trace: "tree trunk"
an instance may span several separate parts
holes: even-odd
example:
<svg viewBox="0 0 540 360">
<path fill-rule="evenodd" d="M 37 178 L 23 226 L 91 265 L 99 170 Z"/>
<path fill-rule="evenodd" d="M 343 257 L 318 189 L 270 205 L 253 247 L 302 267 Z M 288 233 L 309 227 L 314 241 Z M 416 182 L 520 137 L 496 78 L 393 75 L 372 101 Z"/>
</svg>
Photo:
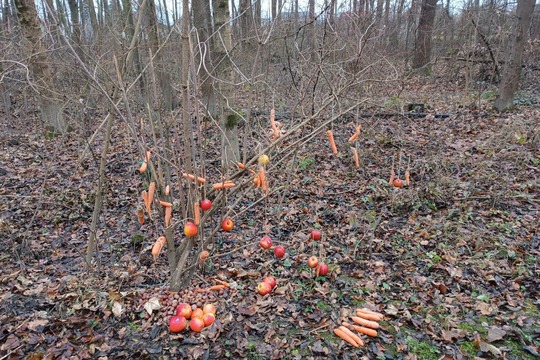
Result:
<svg viewBox="0 0 540 360">
<path fill-rule="evenodd" d="M 499 87 L 499 92 L 494 104 L 497 110 L 502 111 L 512 107 L 514 95 L 518 87 L 521 70 L 523 53 L 527 41 L 529 29 L 535 5 L 535 0 L 518 0 L 516 12 L 517 17 L 512 46 L 510 53 L 510 57 L 505 66 L 503 71 L 501 83 Z"/>
<path fill-rule="evenodd" d="M 232 111 L 233 107 L 233 88 L 232 84 L 234 77 L 230 54 L 232 47 L 232 41 L 231 28 L 229 22 L 230 18 L 228 0 L 214 0 L 215 24 L 216 31 L 219 33 L 218 38 L 223 40 L 214 42 L 213 60 L 216 65 L 215 70 L 215 77 L 221 81 L 216 85 L 220 91 L 219 108 L 221 120 L 220 121 L 224 135 L 222 139 L 222 162 L 225 167 L 229 167 L 232 161 L 239 161 L 240 157 L 239 150 L 238 130 L 237 126 L 238 120 L 238 116 Z"/>
<path fill-rule="evenodd" d="M 156 76 L 157 77 L 163 98 L 163 106 L 165 110 L 169 111 L 173 110 L 173 101 L 174 93 L 171 84 L 171 78 L 168 72 L 163 70 L 165 64 L 162 63 L 162 53 L 160 50 L 159 52 L 160 44 L 158 29 L 158 23 L 156 13 L 156 9 L 154 0 L 148 0 L 147 16 L 149 27 L 148 34 L 150 47 L 152 50 L 153 55 L 155 55 L 154 60 Z"/>
<path fill-rule="evenodd" d="M 415 44 L 415 50 L 413 59 L 412 68 L 417 72 L 424 75 L 431 75 L 431 64 L 430 66 L 432 47 L 432 38 L 433 26 L 435 17 L 437 0 L 423 0 L 422 2 L 421 11 Z"/>
<path fill-rule="evenodd" d="M 95 40 L 97 38 L 98 28 L 98 22 L 96 13 L 94 0 L 87 0 L 87 2 L 88 12 L 92 29 L 92 32 Z"/>
<path fill-rule="evenodd" d="M 142 65 L 140 60 L 140 56 L 138 48 L 138 43 L 136 29 L 134 22 L 131 4 L 131 0 L 123 0 L 124 4 L 124 15 L 126 24 L 125 29 L 128 51 L 125 60 L 125 65 L 126 69 L 129 69 L 131 65 L 131 61 L 133 61 L 135 72 L 138 76 L 142 71 Z M 146 88 L 144 79 L 145 79 L 144 75 L 138 79 L 138 83 L 141 96 L 144 100 L 147 98 Z M 141 8 L 145 8 L 146 1 L 143 1 Z"/>
<path fill-rule="evenodd" d="M 56 93 L 47 57 L 46 56 L 46 50 L 41 42 L 42 35 L 36 9 L 32 0 L 15 0 L 16 11 L 21 27 L 23 35 L 29 43 L 31 56 L 30 61 L 30 67 L 39 93 L 41 114 L 43 122 L 49 126 L 47 129 L 53 132 L 65 132 L 67 128 L 60 105 L 54 97 Z"/>
<path fill-rule="evenodd" d="M 212 17 L 210 3 L 208 0 L 203 1 L 194 1 L 192 4 L 193 17 L 194 23 L 193 25 L 197 31 L 198 37 L 197 36 L 198 44 L 196 53 L 197 55 L 197 62 L 206 64 L 201 69 L 200 73 L 198 74 L 202 100 L 207 110 L 212 116 L 216 116 L 216 111 L 215 96 L 213 86 L 213 81 L 206 70 L 211 68 L 210 64 L 209 51 L 212 47 L 212 39 L 209 37 L 212 31 L 211 22 Z"/>
<path fill-rule="evenodd" d="M 307 27 L 307 32 L 306 34 L 307 38 L 308 48 L 310 51 L 314 51 L 315 47 L 315 0 L 309 0 L 308 13 L 309 19 L 309 23 Z"/>
<path fill-rule="evenodd" d="M 84 62 L 85 60 L 84 51 L 83 53 L 82 47 L 81 28 L 79 20 L 79 13 L 78 0 L 68 0 L 68 4 L 70 9 L 71 17 L 72 34 L 72 38 L 76 46 L 74 46 L 76 52 L 80 59 Z"/>
</svg>

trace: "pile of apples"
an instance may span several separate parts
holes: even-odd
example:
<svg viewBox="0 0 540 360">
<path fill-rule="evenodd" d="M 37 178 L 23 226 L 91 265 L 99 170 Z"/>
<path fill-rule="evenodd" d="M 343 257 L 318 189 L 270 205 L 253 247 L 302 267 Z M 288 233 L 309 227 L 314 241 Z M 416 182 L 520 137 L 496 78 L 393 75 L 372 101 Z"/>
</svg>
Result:
<svg viewBox="0 0 540 360">
<path fill-rule="evenodd" d="M 170 318 L 169 323 L 169 328 L 171 332 L 178 333 L 188 327 L 193 331 L 200 332 L 205 328 L 213 324 L 215 320 L 216 307 L 212 304 L 205 304 L 202 309 L 197 307 L 193 308 L 190 304 L 182 303 L 177 306 L 175 315 Z"/>
<path fill-rule="evenodd" d="M 319 262 L 318 258 L 315 256 L 311 256 L 308 260 L 308 266 L 314 270 L 315 268 L 316 276 L 324 276 L 328 274 L 329 268 L 327 264 L 323 262 Z M 257 292 L 263 296 L 271 292 L 276 285 L 276 279 L 270 276 L 265 278 L 262 282 L 258 284 L 257 288 Z M 273 243 L 271 238 L 267 235 L 266 235 L 261 238 L 259 243 L 262 248 L 266 250 L 272 248 Z M 274 253 L 277 258 L 282 258 L 286 252 L 284 247 L 279 245 L 274 248 Z M 320 231 L 316 230 L 312 230 L 310 234 L 310 238 L 316 241 L 321 239 L 322 235 Z"/>
</svg>

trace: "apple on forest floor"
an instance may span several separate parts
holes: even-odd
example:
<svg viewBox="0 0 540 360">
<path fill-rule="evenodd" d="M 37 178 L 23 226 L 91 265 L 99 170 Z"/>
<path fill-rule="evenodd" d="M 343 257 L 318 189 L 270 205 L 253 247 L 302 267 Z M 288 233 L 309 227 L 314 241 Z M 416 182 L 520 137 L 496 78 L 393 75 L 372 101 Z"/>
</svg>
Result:
<svg viewBox="0 0 540 360">
<path fill-rule="evenodd" d="M 277 258 L 282 258 L 285 254 L 286 252 L 284 247 L 280 246 L 276 246 L 274 249 L 274 253 Z"/>
<path fill-rule="evenodd" d="M 190 305 L 186 303 L 182 303 L 178 305 L 176 309 L 176 315 L 179 316 L 186 317 L 184 318 L 188 319 L 191 317 L 192 311 L 191 305 Z"/>
<path fill-rule="evenodd" d="M 261 295 L 266 295 L 272 291 L 272 287 L 266 282 L 262 282 L 258 284 L 257 289 L 258 293 Z"/>
<path fill-rule="evenodd" d="M 318 265 L 319 264 L 318 259 L 316 256 L 312 256 L 308 259 L 307 263 L 310 268 L 316 268 Z"/>
<path fill-rule="evenodd" d="M 277 285 L 277 283 L 276 279 L 272 276 L 268 276 L 263 279 L 263 283 L 264 282 L 270 285 L 272 289 Z"/>
<path fill-rule="evenodd" d="M 263 236 L 260 241 L 260 246 L 265 249 L 268 249 L 272 247 L 272 240 L 269 236 L 265 235 L 267 236 Z"/>
<path fill-rule="evenodd" d="M 313 240 L 320 240 L 322 236 L 321 232 L 317 230 L 312 230 L 310 234 L 310 238 Z"/>
<path fill-rule="evenodd" d="M 324 276 L 328 274 L 329 270 L 329 268 L 327 264 L 325 263 L 320 263 L 317 268 L 316 275 L 317 276 Z"/>
<path fill-rule="evenodd" d="M 169 328 L 171 332 L 177 333 L 183 330 L 187 325 L 187 321 L 185 317 L 179 316 L 172 316 L 170 319 L 169 324 Z"/>
<path fill-rule="evenodd" d="M 234 223 L 232 219 L 226 218 L 228 219 L 224 219 L 222 223 L 222 229 L 225 231 L 230 231 L 234 227 Z"/>
<path fill-rule="evenodd" d="M 200 332 L 205 326 L 204 322 L 202 318 L 194 318 L 190 321 L 189 325 L 191 329 L 192 330 L 196 332 Z"/>
</svg>

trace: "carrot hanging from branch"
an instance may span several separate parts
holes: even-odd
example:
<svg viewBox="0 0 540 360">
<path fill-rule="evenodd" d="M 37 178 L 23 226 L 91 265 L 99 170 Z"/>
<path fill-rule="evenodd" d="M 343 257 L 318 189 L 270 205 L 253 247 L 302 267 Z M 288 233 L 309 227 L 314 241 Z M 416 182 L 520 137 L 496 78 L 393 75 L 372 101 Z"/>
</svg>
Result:
<svg viewBox="0 0 540 360">
<path fill-rule="evenodd" d="M 333 135 L 332 130 L 327 130 L 326 133 L 329 140 L 332 151 L 335 155 L 337 155 L 338 151 L 335 143 Z"/>
<path fill-rule="evenodd" d="M 194 206 L 194 221 L 197 226 L 200 224 L 200 206 L 198 202 L 195 202 L 193 206 Z"/>
<path fill-rule="evenodd" d="M 168 207 L 170 206 L 166 207 L 165 208 L 165 212 L 164 219 L 166 228 L 167 226 L 168 228 L 172 217 L 172 207 Z"/>
<path fill-rule="evenodd" d="M 355 167 L 358 168 L 359 168 L 359 159 L 357 151 L 355 147 L 351 147 L 352 152 L 355 164 Z"/>
<path fill-rule="evenodd" d="M 162 236 L 158 238 L 154 245 L 152 250 L 152 254 L 154 258 L 155 261 L 158 256 L 162 248 L 166 243 L 166 238 L 163 236 Z"/>
<path fill-rule="evenodd" d="M 182 176 L 187 179 L 195 181 L 195 180 L 200 183 L 205 183 L 206 181 L 207 180 L 201 177 L 196 177 L 195 175 L 186 173 L 182 173 Z"/>
<path fill-rule="evenodd" d="M 152 218 L 151 213 L 151 208 L 154 197 L 156 185 L 154 181 L 151 181 L 148 188 L 148 201 L 146 205 L 148 214 L 149 214 L 149 217 Z"/>
<path fill-rule="evenodd" d="M 410 174 L 409 170 L 406 170 L 405 175 L 405 182 L 408 187 L 410 184 Z"/>
<path fill-rule="evenodd" d="M 138 208 L 137 211 L 138 222 L 142 225 L 143 223 L 144 225 L 144 210 L 142 208 Z"/>
<path fill-rule="evenodd" d="M 265 171 L 263 166 L 260 166 L 259 171 L 260 186 L 262 187 L 265 194 L 267 195 L 268 193 L 268 181 L 266 177 Z"/>
<path fill-rule="evenodd" d="M 272 141 L 276 140 L 280 136 L 280 132 L 278 127 L 275 121 L 275 109 L 271 109 L 270 114 L 270 122 L 273 133 Z"/>
<path fill-rule="evenodd" d="M 229 189 L 234 187 L 236 185 L 231 181 L 226 181 L 224 182 L 216 183 L 212 185 L 212 186 L 214 190 L 225 189 Z"/>
<path fill-rule="evenodd" d="M 139 169 L 140 174 L 141 173 L 144 173 L 146 171 L 147 167 L 147 165 L 148 165 L 146 161 L 143 161 Z"/>
</svg>

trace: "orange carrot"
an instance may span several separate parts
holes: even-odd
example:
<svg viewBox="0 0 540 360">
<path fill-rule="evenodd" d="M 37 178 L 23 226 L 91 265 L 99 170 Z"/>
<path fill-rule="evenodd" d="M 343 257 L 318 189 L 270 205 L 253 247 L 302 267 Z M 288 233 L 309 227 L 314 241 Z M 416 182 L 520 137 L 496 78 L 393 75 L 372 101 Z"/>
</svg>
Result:
<svg viewBox="0 0 540 360">
<path fill-rule="evenodd" d="M 164 192 L 167 197 L 170 193 L 170 186 L 168 185 L 166 185 L 165 190 Z"/>
<path fill-rule="evenodd" d="M 200 209 L 199 202 L 195 202 L 193 206 L 194 206 L 194 219 L 195 225 L 199 225 L 200 223 Z"/>
<path fill-rule="evenodd" d="M 138 220 L 141 225 L 144 224 L 144 210 L 142 208 L 138 208 L 137 211 Z"/>
<path fill-rule="evenodd" d="M 357 310 L 356 315 L 359 317 L 366 320 L 367 321 L 379 321 L 382 319 L 378 315 L 366 312 L 358 311 Z M 366 324 L 365 326 L 367 326 Z"/>
<path fill-rule="evenodd" d="M 334 139 L 333 135 L 332 130 L 328 130 L 326 133 L 330 143 L 331 148 L 333 153 L 336 154 L 338 153 L 336 145 Z"/>
<path fill-rule="evenodd" d="M 245 165 L 244 164 L 240 162 L 236 162 L 236 165 L 241 169 L 245 169 Z"/>
<path fill-rule="evenodd" d="M 406 185 L 409 186 L 410 184 L 410 174 L 409 170 L 406 170 L 405 175 Z"/>
<path fill-rule="evenodd" d="M 151 153 L 149 149 L 146 153 L 146 161 L 150 161 L 151 155 Z"/>
<path fill-rule="evenodd" d="M 235 184 L 234 183 L 229 181 L 230 182 L 222 182 L 213 184 L 212 186 L 214 190 L 225 189 L 229 189 L 235 186 Z"/>
<path fill-rule="evenodd" d="M 165 222 L 165 226 L 167 227 L 169 226 L 172 215 L 172 207 L 169 206 L 165 208 L 165 216 L 164 218 Z"/>
<path fill-rule="evenodd" d="M 372 315 L 365 313 L 359 313 L 360 316 L 356 316 L 352 317 L 352 320 L 359 325 L 367 327 L 374 329 L 378 329 L 379 328 L 379 324 L 377 322 L 368 320 L 364 318 L 360 317 L 361 316 L 372 316 Z"/>
<path fill-rule="evenodd" d="M 149 214 L 149 215 L 151 219 L 151 205 L 153 201 L 154 197 L 155 190 L 156 186 L 155 182 L 150 182 L 148 190 L 148 197 L 147 210 Z"/>
<path fill-rule="evenodd" d="M 360 326 L 356 325 L 351 325 L 353 329 L 359 332 L 359 333 L 367 335 L 372 337 L 376 337 L 378 334 L 376 330 Z"/>
<path fill-rule="evenodd" d="M 340 329 L 346 334 L 350 336 L 358 345 L 362 346 L 364 345 L 363 341 L 359 336 L 355 334 L 345 326 L 340 326 L 339 329 Z"/>
<path fill-rule="evenodd" d="M 160 200 L 159 203 L 164 207 L 172 207 L 172 204 L 169 202 L 164 201 Z"/>
<path fill-rule="evenodd" d="M 272 141 L 277 139 L 278 137 L 279 139 L 280 134 L 278 126 L 276 125 L 275 118 L 275 109 L 271 109 L 270 114 L 270 120 L 271 126 L 273 133 Z"/>
<path fill-rule="evenodd" d="M 253 181 L 256 187 L 260 187 L 261 185 L 260 178 L 257 173 L 256 176 L 255 176 Z"/>
<path fill-rule="evenodd" d="M 265 173 L 264 167 L 260 165 L 259 172 L 260 183 L 263 188 L 264 193 L 267 194 L 268 194 L 268 185 Z"/>
<path fill-rule="evenodd" d="M 362 129 L 362 125 L 360 124 L 356 126 L 356 133 L 360 133 Z"/>
<path fill-rule="evenodd" d="M 359 159 L 357 151 L 355 147 L 351 147 L 351 149 L 352 151 L 355 164 L 355 167 L 358 168 L 359 168 Z"/>
<path fill-rule="evenodd" d="M 391 172 L 391 176 L 388 182 L 389 187 L 390 186 L 393 186 L 393 182 L 395 177 L 395 173 L 393 169 Z"/>
<path fill-rule="evenodd" d="M 195 175 L 186 173 L 182 173 L 182 176 L 187 179 L 194 180 L 195 182 L 195 180 L 200 183 L 205 183 L 206 181 L 207 180 L 201 177 L 196 177 Z"/>
<path fill-rule="evenodd" d="M 335 334 L 335 335 L 344 340 L 354 347 L 359 347 L 359 345 L 348 335 L 340 328 L 337 328 L 333 330 Z"/>
<path fill-rule="evenodd" d="M 158 257 L 160 252 L 162 248 L 165 244 L 166 242 L 166 238 L 163 236 L 162 236 L 158 238 L 154 245 L 152 250 L 152 254 L 155 260 Z"/>
<path fill-rule="evenodd" d="M 362 313 L 366 313 L 374 315 L 378 317 L 377 321 L 378 320 L 382 320 L 384 317 L 384 315 L 380 313 L 370 310 L 366 308 L 362 308 L 360 309 L 356 309 L 356 313 L 358 314 L 359 312 Z"/>
<path fill-rule="evenodd" d="M 253 171 L 255 170 L 249 169 L 248 170 L 251 174 L 252 172 L 252 174 L 257 176 L 258 175 L 257 172 Z"/>
<path fill-rule="evenodd" d="M 355 140 L 359 137 L 359 133 L 355 132 L 348 140 L 348 142 L 353 142 Z"/>
<path fill-rule="evenodd" d="M 231 286 L 229 284 L 229 283 L 216 278 L 215 281 L 227 287 Z"/>
<path fill-rule="evenodd" d="M 226 288 L 226 286 L 224 285 L 215 285 L 208 288 L 202 289 L 197 289 L 196 291 L 199 293 L 210 291 L 219 290 Z"/>
<path fill-rule="evenodd" d="M 147 167 L 147 162 L 145 161 L 144 160 L 139 169 L 140 173 L 144 173 L 146 171 Z"/>
</svg>

